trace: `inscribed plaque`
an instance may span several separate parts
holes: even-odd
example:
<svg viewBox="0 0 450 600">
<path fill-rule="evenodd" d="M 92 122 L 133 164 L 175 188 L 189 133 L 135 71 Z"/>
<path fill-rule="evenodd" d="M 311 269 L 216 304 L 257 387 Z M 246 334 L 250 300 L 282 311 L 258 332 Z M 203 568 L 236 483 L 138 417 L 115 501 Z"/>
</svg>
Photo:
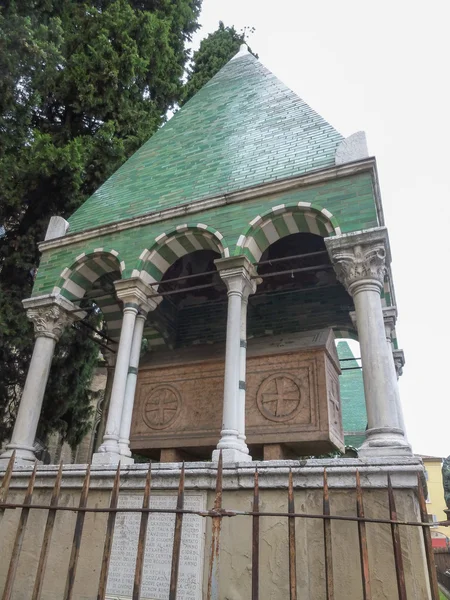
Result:
<svg viewBox="0 0 450 600">
<path fill-rule="evenodd" d="M 168 600 L 169 590 L 175 518 L 175 514 L 151 513 L 148 524 L 141 593 L 141 600 Z M 129 600 L 132 595 L 141 513 L 117 513 L 107 584 L 107 600 Z M 202 600 L 202 587 L 205 531 L 205 519 L 196 515 L 184 515 L 183 521 L 177 599 L 182 600 Z M 202 493 L 185 494 L 185 509 L 204 511 L 206 504 L 206 495 Z M 150 508 L 168 508 L 172 509 L 176 507 L 176 496 L 151 494 Z M 142 508 L 142 494 L 120 494 L 119 499 L 119 507 L 130 508 Z"/>
</svg>

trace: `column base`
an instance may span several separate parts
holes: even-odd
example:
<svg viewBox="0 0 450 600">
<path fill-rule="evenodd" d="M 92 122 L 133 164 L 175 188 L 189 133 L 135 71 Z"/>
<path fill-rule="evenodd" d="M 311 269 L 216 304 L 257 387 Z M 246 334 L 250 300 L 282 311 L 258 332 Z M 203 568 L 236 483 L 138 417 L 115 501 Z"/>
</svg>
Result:
<svg viewBox="0 0 450 600">
<path fill-rule="evenodd" d="M 92 465 L 107 465 L 116 466 L 120 463 L 121 465 L 125 465 L 134 464 L 134 458 L 126 456 L 113 452 L 95 452 L 92 457 Z"/>
<path fill-rule="evenodd" d="M 222 457 L 223 463 L 234 463 L 251 462 L 252 458 L 249 454 L 237 449 L 224 448 L 226 449 L 214 449 L 212 456 L 212 461 L 215 462 L 219 461 L 220 452 L 222 452 Z"/>
<path fill-rule="evenodd" d="M 131 457 L 131 453 L 132 454 L 129 448 L 129 444 L 123 443 L 119 441 L 119 452 L 121 456 L 127 457 Z"/>
<path fill-rule="evenodd" d="M 358 451 L 358 457 L 362 458 L 381 457 L 388 457 L 395 456 L 408 457 L 413 456 L 412 449 L 405 438 L 402 430 L 397 428 L 384 427 L 382 428 L 375 428 L 367 430 L 366 435 L 366 439 Z"/>
<path fill-rule="evenodd" d="M 15 452 L 15 465 L 34 465 L 37 459 L 36 458 L 33 447 L 19 446 L 7 444 L 6 449 L 0 456 L 0 466 L 7 465 L 13 453 Z"/>
</svg>

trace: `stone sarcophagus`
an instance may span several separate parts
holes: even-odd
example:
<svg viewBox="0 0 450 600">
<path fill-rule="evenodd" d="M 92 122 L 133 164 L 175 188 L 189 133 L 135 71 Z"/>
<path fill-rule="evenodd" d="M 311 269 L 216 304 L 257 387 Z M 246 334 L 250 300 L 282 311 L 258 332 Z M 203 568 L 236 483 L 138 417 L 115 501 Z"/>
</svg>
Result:
<svg viewBox="0 0 450 600">
<path fill-rule="evenodd" d="M 269 459 L 322 454 L 344 447 L 339 387 L 339 363 L 332 330 L 323 330 L 290 335 L 249 340 L 247 352 L 246 401 L 246 438 L 252 457 Z M 143 361 L 139 372 L 131 435 L 131 447 L 134 452 L 163 460 L 176 460 L 183 458 L 207 459 L 219 440 L 222 420 L 224 365 L 224 348 L 216 346 L 207 346 L 153 354 Z"/>
</svg>

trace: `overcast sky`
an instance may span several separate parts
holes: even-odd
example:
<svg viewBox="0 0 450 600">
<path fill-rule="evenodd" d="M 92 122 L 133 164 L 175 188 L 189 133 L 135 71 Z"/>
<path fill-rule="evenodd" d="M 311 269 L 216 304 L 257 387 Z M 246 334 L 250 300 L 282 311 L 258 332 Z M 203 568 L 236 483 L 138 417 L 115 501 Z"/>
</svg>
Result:
<svg viewBox="0 0 450 600">
<path fill-rule="evenodd" d="M 239 29 L 251 25 L 257 29 L 248 42 L 266 66 L 345 136 L 360 130 L 366 131 L 370 155 L 377 157 L 385 218 L 389 231 L 393 257 L 393 272 L 398 308 L 397 336 L 406 356 L 406 364 L 400 385 L 408 436 L 416 453 L 446 456 L 450 453 L 450 408 L 447 375 L 450 370 L 449 284 L 448 280 L 450 252 L 447 241 L 450 230 L 450 201 L 449 166 L 450 150 L 449 37 L 448 30 L 450 13 L 448 1 L 380 0 L 374 3 L 361 0 L 317 0 L 310 2 L 295 0 L 203 0 L 202 27 L 194 41 L 197 46 L 200 39 L 217 28 L 219 19 Z"/>
</svg>

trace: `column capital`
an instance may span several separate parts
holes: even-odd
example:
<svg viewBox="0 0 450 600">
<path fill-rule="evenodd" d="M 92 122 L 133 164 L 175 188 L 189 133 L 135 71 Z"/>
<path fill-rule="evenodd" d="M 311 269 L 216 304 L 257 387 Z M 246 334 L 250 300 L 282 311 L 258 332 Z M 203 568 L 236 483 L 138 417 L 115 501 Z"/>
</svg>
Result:
<svg viewBox="0 0 450 600">
<path fill-rule="evenodd" d="M 338 279 L 352 296 L 361 285 L 367 284 L 378 288 L 380 292 L 383 286 L 385 274 L 391 259 L 388 235 L 385 226 L 329 238 L 325 238 L 325 243 Z"/>
<path fill-rule="evenodd" d="M 249 295 L 255 293 L 258 284 L 263 280 L 258 277 L 255 267 L 245 256 L 235 256 L 233 257 L 218 259 L 214 261 L 218 271 L 227 288 L 228 293 L 240 295 L 246 301 Z"/>
<path fill-rule="evenodd" d="M 155 310 L 162 299 L 162 297 L 156 295 L 154 290 L 139 277 L 132 277 L 132 278 L 121 280 L 114 282 L 117 298 L 122 301 L 126 305 L 135 305 L 136 310 L 145 315 L 149 312 Z"/>
<path fill-rule="evenodd" d="M 403 368 L 405 364 L 405 357 L 404 352 L 402 349 L 393 350 L 394 363 L 396 372 L 398 379 L 403 373 Z"/>
<path fill-rule="evenodd" d="M 47 337 L 58 341 L 65 328 L 69 326 L 74 322 L 83 318 L 87 314 L 61 295 L 47 295 L 26 299 L 22 303 L 26 310 L 28 319 L 33 322 L 35 333 L 35 337 Z"/>
</svg>

